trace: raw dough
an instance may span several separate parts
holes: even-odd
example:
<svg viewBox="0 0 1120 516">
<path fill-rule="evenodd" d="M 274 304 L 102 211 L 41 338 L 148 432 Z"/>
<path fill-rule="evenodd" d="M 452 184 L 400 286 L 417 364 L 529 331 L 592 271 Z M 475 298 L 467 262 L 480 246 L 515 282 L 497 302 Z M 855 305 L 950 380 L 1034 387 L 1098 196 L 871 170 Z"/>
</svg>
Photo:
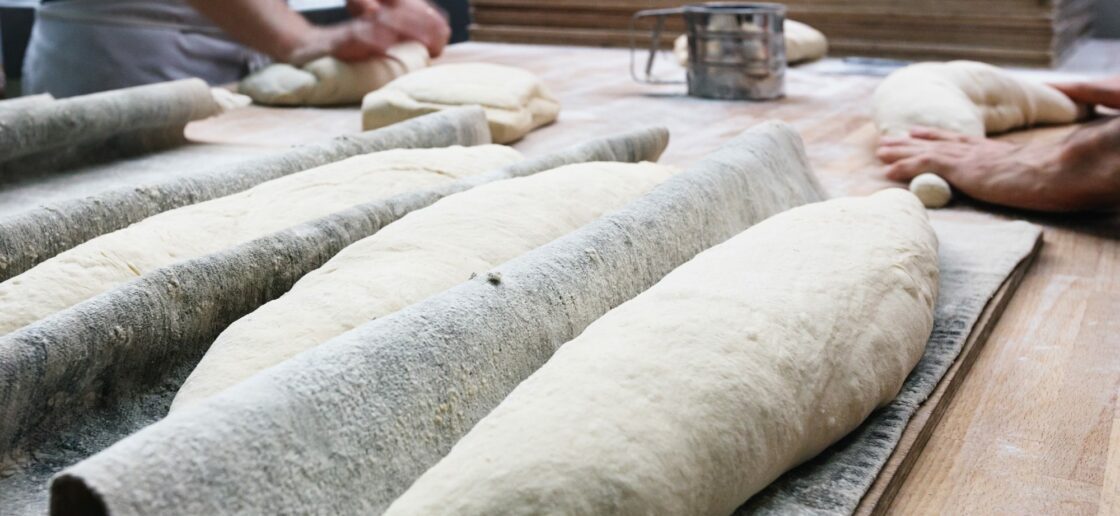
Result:
<svg viewBox="0 0 1120 516">
<path fill-rule="evenodd" d="M 386 57 L 380 57 L 357 63 L 347 63 L 331 57 L 322 57 L 299 68 L 283 63 L 273 64 L 245 78 L 239 85 L 239 90 L 260 104 L 283 105 L 325 105 L 354 104 L 360 102 L 364 95 L 381 87 L 400 76 L 428 66 L 430 59 L 426 48 L 418 42 L 405 42 L 388 49 Z"/>
<path fill-rule="evenodd" d="M 239 108 L 248 106 L 252 103 L 252 99 L 246 95 L 239 94 L 223 88 L 211 88 L 211 95 L 220 108 L 224 112 Z"/>
<path fill-rule="evenodd" d="M 984 63 L 969 61 L 953 61 L 945 63 L 919 63 L 895 71 L 880 84 L 873 96 L 873 116 L 880 133 L 884 135 L 904 135 L 914 126 L 924 126 L 943 129 L 971 136 L 982 136 L 1040 124 L 1057 124 L 1074 122 L 1078 116 L 1078 107 L 1068 97 L 1050 86 L 1017 78 L 999 68 Z"/>
<path fill-rule="evenodd" d="M 465 63 L 438 66 L 419 71 L 397 79 L 365 97 L 362 104 L 363 129 L 368 130 L 382 127 L 423 114 L 461 105 L 480 105 L 485 111 L 495 143 L 509 143 L 517 140 L 536 128 L 555 121 L 561 106 L 537 76 L 523 69 L 487 63 Z"/>
<path fill-rule="evenodd" d="M 783 26 L 787 63 L 792 64 L 820 59 L 826 55 L 828 50 L 828 42 L 824 34 L 807 24 L 787 19 Z M 674 55 L 681 66 L 687 67 L 689 51 L 687 34 L 682 34 L 674 42 Z"/>
<path fill-rule="evenodd" d="M 479 273 L 557 238 L 643 194 L 673 173 L 671 168 L 650 163 L 632 164 L 598 162 L 565 166 L 531 176 L 487 184 L 443 199 L 428 208 L 416 211 L 340 252 L 322 267 L 300 279 L 289 292 L 229 326 L 215 342 L 180 390 L 172 406 L 173 411 L 208 397 L 258 372 L 364 323 L 389 314 L 415 302 L 467 280 L 474 271 Z"/>
<path fill-rule="evenodd" d="M 931 331 L 938 280 L 936 237 L 918 200 L 902 189 L 890 189 L 868 197 L 833 200 L 794 209 L 771 218 L 686 262 L 644 293 L 604 315 L 559 351 L 456 444 L 449 455 L 419 478 L 385 514 L 652 514 L 727 515 L 789 468 L 810 459 L 859 425 L 872 410 L 891 401 L 920 356 Z"/>
<path fill-rule="evenodd" d="M 952 192 L 949 184 L 941 177 L 933 173 L 924 173 L 917 176 L 910 182 L 909 189 L 923 204 L 927 208 L 941 208 L 948 204 L 952 196 Z"/>
<path fill-rule="evenodd" d="M 358 156 L 267 182 L 240 193 L 160 213 L 123 229 L 97 237 L 60 254 L 0 284 L 0 336 L 165 265 L 211 253 L 370 200 L 453 181 L 457 178 L 478 174 L 517 161 L 521 156 L 511 148 L 495 145 L 455 147 L 443 149 L 395 150 Z"/>
</svg>

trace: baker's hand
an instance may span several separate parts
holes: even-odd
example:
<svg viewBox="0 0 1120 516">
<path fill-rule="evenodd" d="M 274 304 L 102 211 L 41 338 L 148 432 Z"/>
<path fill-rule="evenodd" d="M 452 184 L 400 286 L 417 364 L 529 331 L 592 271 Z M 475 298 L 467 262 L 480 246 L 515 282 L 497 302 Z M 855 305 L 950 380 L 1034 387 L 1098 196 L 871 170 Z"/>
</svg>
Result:
<svg viewBox="0 0 1120 516">
<path fill-rule="evenodd" d="M 1120 109 L 1120 76 L 1089 82 L 1065 83 L 1051 84 L 1065 94 L 1076 103 L 1092 105 L 1098 105 L 1116 109 Z"/>
<path fill-rule="evenodd" d="M 932 172 L 942 177 L 956 189 L 978 200 L 1013 207 L 1045 211 L 1073 211 L 1115 207 L 1119 190 L 1114 177 L 1108 177 L 1106 164 L 1095 163 L 1101 156 L 1074 141 L 1076 134 L 1061 145 L 1049 144 L 1020 145 L 929 128 L 914 128 L 907 137 L 882 137 L 877 156 L 887 164 L 886 177 L 896 181 L 907 181 L 924 172 Z"/>
<path fill-rule="evenodd" d="M 403 35 L 392 28 L 371 17 L 353 19 L 343 23 L 324 28 L 325 38 L 329 43 L 329 54 L 343 61 L 360 61 L 384 55 L 389 48 L 404 39 Z"/>
<path fill-rule="evenodd" d="M 425 0 L 383 0 L 381 6 L 376 15 L 378 23 L 391 29 L 400 35 L 402 40 L 416 40 L 425 46 L 433 58 L 439 56 L 450 39 L 450 28 L 446 19 L 441 11 Z"/>
<path fill-rule="evenodd" d="M 394 3 L 395 0 L 346 0 L 346 10 L 353 18 L 359 18 L 373 15 L 380 9 L 381 5 Z"/>
</svg>

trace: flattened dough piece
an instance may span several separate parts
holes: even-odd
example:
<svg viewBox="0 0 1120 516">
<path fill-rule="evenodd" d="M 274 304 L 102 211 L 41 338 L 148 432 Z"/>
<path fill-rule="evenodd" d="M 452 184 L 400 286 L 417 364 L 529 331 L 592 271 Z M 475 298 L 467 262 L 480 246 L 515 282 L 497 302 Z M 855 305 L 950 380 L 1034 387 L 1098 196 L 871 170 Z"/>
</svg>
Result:
<svg viewBox="0 0 1120 516">
<path fill-rule="evenodd" d="M 972 136 L 982 136 L 1040 124 L 1057 124 L 1074 122 L 1078 116 L 1078 108 L 1070 99 L 1053 87 L 1018 78 L 997 67 L 974 61 L 954 61 L 942 63 L 936 62 L 914 64 L 893 72 L 876 89 L 873 99 L 873 117 L 881 135 L 904 135 L 914 126 L 934 127 Z"/>
<path fill-rule="evenodd" d="M 0 336 L 165 265 L 215 252 L 360 203 L 409 191 L 433 186 L 507 165 L 520 159 L 519 152 L 497 144 L 476 147 L 394 150 L 358 156 L 263 183 L 240 193 L 160 213 L 123 229 L 92 239 L 39 264 L 25 272 L 0 284 Z"/>
<path fill-rule="evenodd" d="M 367 95 L 362 102 L 363 129 L 367 130 L 379 128 L 414 117 L 452 107 L 467 105 L 478 105 L 484 108 L 495 143 L 508 143 L 518 140 L 534 129 L 552 122 L 557 118 L 560 108 L 559 103 L 537 76 L 523 69 L 487 63 L 463 63 L 437 66 L 406 75 Z"/>
<path fill-rule="evenodd" d="M 491 183 L 443 199 L 427 208 L 413 212 L 378 232 L 344 249 L 323 266 L 300 279 L 289 292 L 229 326 L 221 334 L 181 388 L 171 407 L 173 411 L 213 395 L 265 368 L 270 367 L 368 321 L 383 316 L 467 280 L 473 272 L 481 272 L 564 235 L 642 195 L 670 176 L 674 169 L 651 163 L 632 164 L 598 162 L 565 166 L 530 176 Z"/>
<path fill-rule="evenodd" d="M 787 19 L 783 25 L 787 62 L 793 64 L 820 59 L 827 55 L 828 49 L 828 41 L 824 34 L 807 24 Z M 687 67 L 689 51 L 687 34 L 682 34 L 674 42 L 674 55 L 679 65 Z"/>
<path fill-rule="evenodd" d="M 242 80 L 238 90 L 260 104 L 295 106 L 302 105 L 318 106 L 323 105 L 357 104 L 364 95 L 381 87 L 400 76 L 428 66 L 430 58 L 424 46 L 416 42 L 405 42 L 389 49 L 386 56 L 355 63 L 344 62 L 329 56 L 312 61 L 301 68 L 282 63 L 272 64 Z"/>
<path fill-rule="evenodd" d="M 385 514 L 655 514 L 726 515 L 788 469 L 812 457 L 859 425 L 872 410 L 891 401 L 922 354 L 931 330 L 938 278 L 936 237 L 917 198 L 902 189 L 891 189 L 867 197 L 826 201 L 778 214 L 682 265 L 645 292 L 604 315 L 559 351 L 456 444 L 449 455 L 419 478 Z"/>
</svg>

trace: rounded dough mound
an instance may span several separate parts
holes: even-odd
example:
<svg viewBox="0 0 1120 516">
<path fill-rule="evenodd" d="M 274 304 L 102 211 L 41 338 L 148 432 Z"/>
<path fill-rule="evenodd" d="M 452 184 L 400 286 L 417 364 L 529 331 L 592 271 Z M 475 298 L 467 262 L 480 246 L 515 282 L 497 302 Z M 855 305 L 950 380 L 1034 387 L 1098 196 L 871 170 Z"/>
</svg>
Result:
<svg viewBox="0 0 1120 516">
<path fill-rule="evenodd" d="M 381 87 L 400 76 L 427 66 L 429 62 L 429 54 L 424 46 L 416 42 L 405 42 L 390 48 L 385 56 L 355 63 L 344 62 L 331 57 L 321 57 L 299 68 L 283 63 L 273 64 L 245 78 L 239 85 L 239 91 L 261 104 L 294 106 L 305 105 L 313 106 L 324 105 L 357 104 L 364 95 Z"/>
<path fill-rule="evenodd" d="M 968 61 L 955 61 L 944 63 L 920 63 L 895 71 L 880 84 L 873 96 L 873 117 L 881 135 L 905 135 L 913 126 L 926 126 L 974 136 L 981 136 L 1039 124 L 1057 124 L 1074 122 L 1078 115 L 1078 108 L 1069 98 L 1050 86 L 1017 78 L 999 68 L 984 63 Z"/>
<path fill-rule="evenodd" d="M 560 104 L 537 76 L 521 68 L 485 63 L 462 63 L 437 66 L 409 74 L 366 96 L 362 103 L 363 130 L 371 130 L 421 115 L 457 106 L 478 105 L 484 109 L 495 143 L 509 143 L 519 139 L 534 129 L 552 122 L 556 119 L 560 110 Z"/>
<path fill-rule="evenodd" d="M 950 202 L 952 195 L 951 187 L 944 179 L 937 175 L 932 173 L 924 173 L 917 176 L 910 182 L 909 189 L 922 203 L 925 207 L 933 209 L 943 207 Z"/>
<path fill-rule="evenodd" d="M 824 34 L 807 24 L 787 19 L 783 25 L 787 62 L 792 64 L 820 59 L 827 55 L 828 49 L 828 41 Z M 681 34 L 674 42 L 673 52 L 678 64 L 687 67 L 689 51 L 687 34 Z"/>
<path fill-rule="evenodd" d="M 385 515 L 526 514 L 727 515 L 785 471 L 813 457 L 859 425 L 875 409 L 891 401 L 922 354 L 931 331 L 938 286 L 937 239 L 918 200 L 906 190 L 890 189 L 865 198 L 837 199 L 796 208 L 777 215 L 696 256 L 643 293 L 606 314 L 565 345 L 455 445 L 450 454 L 421 476 Z"/>
</svg>

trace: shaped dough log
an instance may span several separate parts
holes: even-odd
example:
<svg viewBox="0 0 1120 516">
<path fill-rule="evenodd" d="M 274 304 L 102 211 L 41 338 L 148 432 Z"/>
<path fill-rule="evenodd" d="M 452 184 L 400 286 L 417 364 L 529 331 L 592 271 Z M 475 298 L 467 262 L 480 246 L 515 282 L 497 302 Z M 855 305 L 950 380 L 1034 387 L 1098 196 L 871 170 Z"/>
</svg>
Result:
<svg viewBox="0 0 1120 516">
<path fill-rule="evenodd" d="M 945 63 L 921 63 L 905 67 L 892 73 L 877 88 L 873 97 L 873 117 L 881 135 L 905 135 L 913 126 L 927 126 L 973 136 L 982 136 L 1040 124 L 1057 124 L 1074 122 L 1078 116 L 1078 107 L 1070 99 L 1053 87 L 1020 79 L 996 67 L 984 63 L 968 61 L 954 61 Z"/>
<path fill-rule="evenodd" d="M 94 496 L 110 515 L 222 513 L 248 506 L 259 512 L 325 512 L 377 514 L 450 449 L 453 443 L 551 355 L 553 351 L 607 311 L 652 285 L 666 273 L 702 250 L 775 213 L 822 197 L 796 133 L 783 123 L 758 124 L 685 172 L 675 175 L 643 197 L 559 239 L 499 266 L 497 277 L 487 274 L 352 330 L 146 428 L 101 453 L 67 469 L 52 481 L 52 505 L 88 505 Z"/>
<path fill-rule="evenodd" d="M 629 164 L 599 162 L 566 166 L 528 177 L 496 182 L 445 198 L 426 208 L 412 213 L 375 234 L 344 249 L 321 268 L 306 275 L 288 293 L 232 324 L 219 336 L 179 391 L 171 411 L 190 405 L 342 333 L 467 280 L 472 273 L 482 272 L 561 236 L 638 197 L 669 176 L 673 169 L 649 163 Z"/>
<path fill-rule="evenodd" d="M 443 460 L 419 479 L 385 514 L 666 514 L 727 515 L 788 469 L 811 458 L 858 426 L 874 409 L 891 401 L 920 357 L 932 328 L 938 274 L 936 237 L 917 198 L 903 190 L 891 189 L 866 198 L 840 199 L 806 206 L 776 215 L 686 263 L 639 296 L 606 314 L 565 346 L 468 433 Z"/>
<path fill-rule="evenodd" d="M 432 114 L 376 131 L 337 137 L 327 141 L 300 146 L 265 157 L 245 161 L 186 176 L 178 176 L 156 183 L 134 185 L 103 191 L 91 196 L 54 203 L 28 210 L 17 215 L 0 219 L 0 280 L 8 279 L 61 252 L 89 239 L 121 228 L 163 211 L 235 193 L 269 180 L 360 154 L 396 148 L 417 148 L 490 143 L 490 137 L 484 114 L 480 108 L 469 107 Z"/>
<path fill-rule="evenodd" d="M 13 450 L 65 429 L 104 446 L 151 422 L 143 415 L 152 413 L 151 405 L 168 405 L 176 391 L 167 384 L 182 381 L 189 369 L 174 377 L 186 365 L 193 365 L 221 330 L 233 321 L 286 292 L 303 275 L 319 267 L 344 247 L 372 234 L 407 213 L 426 206 L 447 195 L 493 181 L 529 175 L 568 164 L 589 161 L 629 161 L 657 160 L 668 142 L 668 131 L 657 127 L 594 140 L 468 178 L 361 204 L 213 254 L 164 267 L 1 338 L 0 342 L 0 422 L 0 456 L 12 456 Z M 74 415 L 107 408 L 115 410 L 111 423 L 71 429 Z M 72 441 L 63 439 L 64 455 L 73 456 Z"/>
<path fill-rule="evenodd" d="M 787 62 L 793 64 L 820 59 L 827 55 L 828 47 L 828 41 L 824 34 L 807 24 L 787 19 L 783 25 L 784 38 Z M 689 55 L 688 34 L 682 34 L 674 40 L 674 47 L 673 52 L 678 64 L 687 68 Z"/>
<path fill-rule="evenodd" d="M 382 127 L 423 114 L 463 105 L 479 105 L 485 110 L 494 142 L 508 143 L 518 140 L 534 129 L 552 122 L 557 118 L 561 106 L 537 76 L 527 71 L 513 67 L 483 63 L 464 63 L 437 66 L 406 75 L 371 93 L 364 98 L 362 105 L 363 128 L 367 130 Z"/>
<path fill-rule="evenodd" d="M 60 254 L 7 281 L 0 283 L 0 336 L 168 264 L 212 253 L 346 208 L 374 198 L 384 198 L 407 191 L 430 187 L 507 165 L 521 157 L 514 149 L 495 145 L 441 149 L 396 150 L 358 156 L 264 183 L 244 192 L 158 214 L 131 226 L 93 239 Z"/>
<path fill-rule="evenodd" d="M 239 85 L 239 91 L 261 104 L 296 106 L 301 105 L 319 106 L 324 105 L 354 104 L 360 102 L 364 95 L 381 87 L 400 76 L 428 66 L 430 57 L 424 46 L 416 42 L 406 42 L 394 46 L 387 51 L 386 56 L 355 63 L 343 62 L 331 57 L 325 57 L 314 60 L 300 68 L 287 64 L 273 64 L 245 78 Z"/>
<path fill-rule="evenodd" d="M 188 122 L 219 114 L 223 108 L 214 98 L 208 85 L 200 79 L 181 80 L 109 91 L 57 100 L 44 100 L 37 95 L 34 100 L 22 101 L 7 114 L 0 110 L 0 174 L 41 173 L 43 168 L 56 169 L 79 163 L 90 163 L 158 149 L 187 142 L 182 130 Z"/>
</svg>

